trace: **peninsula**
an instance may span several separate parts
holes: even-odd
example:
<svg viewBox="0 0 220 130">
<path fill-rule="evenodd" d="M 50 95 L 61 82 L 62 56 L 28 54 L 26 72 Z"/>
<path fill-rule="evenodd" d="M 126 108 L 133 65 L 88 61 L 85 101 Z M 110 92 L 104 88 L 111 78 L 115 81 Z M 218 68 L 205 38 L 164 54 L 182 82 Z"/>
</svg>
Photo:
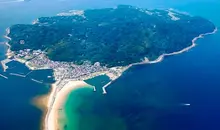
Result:
<svg viewBox="0 0 220 130">
<path fill-rule="evenodd" d="M 70 91 L 88 85 L 82 81 L 100 75 L 106 74 L 113 81 L 122 75 L 125 70 L 134 65 L 149 63 L 156 63 L 162 60 L 166 56 L 178 54 L 186 51 L 195 46 L 195 41 L 205 35 L 215 33 L 217 30 L 212 22 L 200 17 L 196 17 L 170 9 L 166 10 L 151 10 L 125 5 L 120 5 L 114 8 L 97 9 L 81 10 L 82 11 L 73 10 L 50 17 L 41 17 L 34 21 L 33 24 L 19 24 L 11 26 L 7 31 L 6 37 L 9 41 L 10 48 L 9 52 L 12 60 L 16 60 L 25 64 L 32 70 L 43 69 L 54 69 L 54 77 L 57 82 L 53 85 L 53 89 L 50 95 L 48 106 L 48 110 L 45 121 L 45 130 L 53 130 L 57 129 L 57 112 L 62 105 L 64 99 Z M 103 94 L 107 93 L 106 88 L 111 82 L 103 87 Z M 95 91 L 95 86 L 93 86 Z"/>
</svg>

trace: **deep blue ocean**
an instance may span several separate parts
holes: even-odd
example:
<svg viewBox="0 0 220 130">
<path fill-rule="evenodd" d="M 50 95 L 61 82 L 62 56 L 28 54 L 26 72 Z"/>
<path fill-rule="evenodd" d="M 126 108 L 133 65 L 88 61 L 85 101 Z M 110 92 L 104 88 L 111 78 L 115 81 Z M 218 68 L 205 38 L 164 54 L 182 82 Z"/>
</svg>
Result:
<svg viewBox="0 0 220 130">
<path fill-rule="evenodd" d="M 21 130 L 29 130 L 27 129 L 35 130 L 39 130 L 41 125 L 42 115 L 43 117 L 43 111 L 42 111 L 34 105 L 33 99 L 37 97 L 37 96 L 44 95 L 48 93 L 50 89 L 50 84 L 54 82 L 53 78 L 48 78 L 48 76 L 52 76 L 52 70 L 35 71 L 31 71 L 24 65 L 20 63 L 12 61 L 6 65 L 10 68 L 8 68 L 7 72 L 2 72 L 2 70 L 1 69 L 0 74 L 4 74 L 3 75 L 8 77 L 8 79 L 3 79 L 5 78 L 0 77 L 0 88 L 1 86 L 0 95 L 0 101 L 1 105 L 0 110 L 0 126 L 2 130 L 12 130 L 16 129 Z M 22 75 L 28 75 L 24 78 L 25 77 L 14 76 L 10 73 L 14 73 Z M 42 84 L 33 81 L 30 79 L 34 79 L 43 82 Z"/>
<path fill-rule="evenodd" d="M 120 104 L 120 106 L 130 106 L 122 109 L 118 109 L 119 113 L 123 113 L 122 117 L 129 115 L 127 123 L 132 125 L 130 127 L 138 128 L 138 126 L 133 127 L 137 122 L 150 118 L 149 125 L 145 122 L 140 123 L 141 128 L 149 128 L 155 130 L 208 130 L 206 129 L 215 130 L 219 130 L 220 114 L 219 112 L 220 108 L 220 101 L 219 103 L 220 95 L 220 67 L 219 69 L 220 63 L 218 59 L 220 55 L 219 49 L 220 47 L 219 41 L 220 35 L 219 33 L 215 35 L 206 37 L 205 39 L 198 41 L 198 46 L 188 52 L 183 54 L 165 58 L 164 62 L 152 65 L 143 65 L 134 67 L 126 72 L 121 78 L 108 88 L 108 95 L 106 95 L 109 101 L 116 104 Z M 186 106 L 182 104 L 190 104 L 190 106 Z M 121 95 L 119 97 L 115 95 Z M 112 106 L 113 104 L 108 105 Z"/>
<path fill-rule="evenodd" d="M 109 112 L 117 114 L 126 121 L 129 129 L 134 130 L 146 130 L 146 128 L 150 130 L 219 130 L 220 114 L 220 59 L 220 32 L 216 33 L 218 34 L 207 36 L 203 39 L 197 41 L 198 46 L 183 54 L 167 57 L 161 62 L 156 64 L 135 66 L 130 69 L 120 78 L 107 88 L 108 94 L 99 99 L 96 107 L 99 112 Z M 0 33 L 2 36 L 6 28 L 11 25 L 17 23 L 28 23 L 40 16 L 51 16 L 57 13 L 71 9 L 97 8 L 117 5 L 118 4 L 128 4 L 137 5 L 142 7 L 155 8 L 173 8 L 188 12 L 193 15 L 200 15 L 210 20 L 215 23 L 218 28 L 220 25 L 220 19 L 217 12 L 220 12 L 220 2 L 216 0 L 188 0 L 180 2 L 173 0 L 169 0 L 164 2 L 158 1 L 153 1 L 143 2 L 143 0 L 130 1 L 128 0 L 114 0 L 110 1 L 96 0 L 93 2 L 86 0 L 67 0 L 62 2 L 57 0 L 50 0 L 46 1 L 40 0 L 32 0 L 31 2 L 3 4 L 1 1 L 8 1 L 6 0 L 0 0 Z M 12 63 L 8 66 L 12 68 L 6 73 L 0 71 L 0 73 L 9 77 L 8 81 L 0 77 L 0 130 L 38 130 L 40 127 L 40 123 L 42 115 L 42 111 L 30 103 L 34 97 L 48 93 L 51 79 L 45 78 L 52 73 L 51 70 L 33 72 L 33 74 L 26 78 L 12 76 L 8 73 L 13 72 L 22 74 L 30 71 L 22 65 L 17 63 Z M 0 59 L 4 59 L 5 46 L 0 43 Z M 43 84 L 38 84 L 29 79 L 33 77 L 46 82 Z M 190 106 L 186 106 L 182 104 L 190 104 Z"/>
<path fill-rule="evenodd" d="M 197 46 L 189 51 L 178 55 L 167 57 L 160 63 L 154 64 L 136 66 L 127 71 L 124 75 L 108 88 L 108 93 L 104 102 L 112 102 L 108 104 L 109 107 L 113 106 L 119 109 L 115 109 L 120 116 L 126 119 L 127 124 L 132 130 L 139 129 L 141 130 L 147 128 L 151 130 L 219 130 L 220 114 L 219 112 L 220 108 L 220 62 L 219 58 L 220 54 L 220 32 L 218 32 L 214 35 L 211 35 L 197 41 Z M 195 3 L 177 7 L 176 8 L 189 12 L 190 14 L 203 16 L 215 23 L 218 28 L 220 25 L 220 18 L 214 14 L 220 11 L 220 4 L 212 4 L 208 3 Z M 190 104 L 190 106 L 182 105 L 184 104 Z"/>
</svg>

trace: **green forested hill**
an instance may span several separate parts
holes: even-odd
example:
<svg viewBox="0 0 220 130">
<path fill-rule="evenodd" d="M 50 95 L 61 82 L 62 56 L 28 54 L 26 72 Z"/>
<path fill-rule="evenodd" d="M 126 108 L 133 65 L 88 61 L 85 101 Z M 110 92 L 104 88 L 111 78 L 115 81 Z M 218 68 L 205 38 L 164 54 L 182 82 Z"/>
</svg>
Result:
<svg viewBox="0 0 220 130">
<path fill-rule="evenodd" d="M 215 26 L 209 21 L 200 17 L 194 17 L 173 11 L 165 10 L 150 10 L 138 8 L 131 6 L 120 5 L 116 8 L 85 10 L 83 15 L 69 15 L 49 17 L 42 17 L 38 19 L 38 23 L 31 25 L 22 24 L 14 25 L 9 29 L 11 30 L 9 36 L 13 39 L 9 42 L 12 46 L 12 50 L 17 51 L 23 49 L 47 49 L 47 54 L 50 59 L 58 61 L 73 61 L 79 64 L 85 61 L 91 61 L 92 63 L 99 62 L 106 65 L 111 66 L 127 65 L 131 63 L 138 62 L 145 57 L 147 57 L 152 60 L 164 53 L 168 53 L 180 50 L 192 44 L 192 39 L 202 33 L 210 32 L 214 30 Z M 25 42 L 21 45 L 21 40 Z M 172 16 L 176 16 L 173 19 Z"/>
</svg>

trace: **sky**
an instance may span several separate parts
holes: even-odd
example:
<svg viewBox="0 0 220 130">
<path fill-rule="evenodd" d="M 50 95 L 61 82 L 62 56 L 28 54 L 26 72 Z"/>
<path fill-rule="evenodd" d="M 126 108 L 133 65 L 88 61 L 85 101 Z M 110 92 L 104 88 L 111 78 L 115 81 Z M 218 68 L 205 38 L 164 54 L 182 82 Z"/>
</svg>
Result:
<svg viewBox="0 0 220 130">
<path fill-rule="evenodd" d="M 105 6 L 112 6 L 120 4 L 128 4 L 146 7 L 151 8 L 149 7 L 156 8 L 163 8 L 169 6 L 178 6 L 187 4 L 191 3 L 200 2 L 219 2 L 219 0 L 32 0 L 29 2 L 25 2 L 28 3 L 32 3 L 36 6 L 34 7 L 46 7 L 51 8 L 49 7 L 54 7 L 58 8 L 60 6 L 64 6 L 64 4 L 66 8 L 70 7 L 81 8 L 97 8 Z M 24 1 L 22 0 L 0 0 L 0 9 L 2 8 L 6 8 L 5 5 L 14 4 L 15 6 L 16 2 L 17 1 Z"/>
<path fill-rule="evenodd" d="M 200 4 L 199 10 L 203 11 L 204 10 L 211 9 L 213 13 L 214 14 L 219 11 L 220 4 L 220 0 L 32 0 L 28 2 L 23 2 L 23 0 L 0 0 L 0 34 L 1 34 L 5 33 L 5 29 L 10 26 L 14 24 L 18 24 L 29 23 L 35 19 L 39 17 L 48 16 L 53 16 L 61 12 L 65 12 L 69 10 L 78 9 L 85 9 L 109 7 L 113 7 L 120 4 L 134 5 L 135 6 L 147 8 L 152 9 L 157 8 L 161 9 L 166 8 L 173 8 L 184 9 L 179 11 L 184 11 L 188 12 L 185 7 L 190 7 L 190 11 L 195 10 L 194 12 L 199 12 L 197 7 L 194 10 L 194 6 Z M 204 16 L 207 18 L 211 14 L 206 14 L 203 12 Z M 218 19 L 220 18 L 216 17 L 216 21 L 220 20 Z M 0 38 L 0 42 L 2 40 L 1 36 Z M 191 14 L 194 15 L 198 15 L 196 14 Z M 209 12 L 211 11 L 206 11 Z"/>
<path fill-rule="evenodd" d="M 27 22 L 42 16 L 52 16 L 58 13 L 63 12 L 74 9 L 79 9 L 98 8 L 109 7 L 113 7 L 119 4 L 124 4 L 133 5 L 146 8 L 172 8 L 184 6 L 188 4 L 209 2 L 210 3 L 219 3 L 220 6 L 220 0 L 32 0 L 28 2 L 20 2 L 23 0 L 0 0 L 0 21 L 2 22 L 6 22 L 10 21 L 13 25 L 15 20 L 17 24 L 18 23 L 27 23 Z M 205 9 L 207 8 L 202 7 Z M 1 29 L 1 24 L 0 27 Z"/>
</svg>

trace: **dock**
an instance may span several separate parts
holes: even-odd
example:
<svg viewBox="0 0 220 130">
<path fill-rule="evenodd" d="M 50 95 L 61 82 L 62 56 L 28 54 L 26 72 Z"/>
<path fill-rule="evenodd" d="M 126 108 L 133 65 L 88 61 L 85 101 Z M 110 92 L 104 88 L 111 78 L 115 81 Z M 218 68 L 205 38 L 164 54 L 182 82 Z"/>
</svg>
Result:
<svg viewBox="0 0 220 130">
<path fill-rule="evenodd" d="M 31 71 L 29 72 L 24 76 L 26 77 L 31 73 L 34 71 Z"/>
<path fill-rule="evenodd" d="M 110 82 L 104 86 L 103 87 L 102 86 L 103 94 L 107 94 L 106 88 L 114 81 L 112 81 Z"/>
<path fill-rule="evenodd" d="M 4 59 L 6 60 L 2 60 L 1 63 L 4 73 L 5 72 L 7 71 L 8 67 L 6 64 L 12 61 L 11 59 Z"/>
<path fill-rule="evenodd" d="M 41 81 L 36 80 L 32 78 L 31 79 L 31 80 L 37 83 L 43 84 L 43 82 Z"/>
<path fill-rule="evenodd" d="M 9 78 L 5 76 L 1 74 L 0 73 L 0 77 L 7 79 Z"/>
<path fill-rule="evenodd" d="M 91 86 L 93 87 L 93 91 L 96 92 L 96 87 L 95 86 Z"/>
<path fill-rule="evenodd" d="M 21 77 L 25 78 L 27 76 L 19 74 L 15 73 L 8 73 L 11 75 Z"/>
</svg>

